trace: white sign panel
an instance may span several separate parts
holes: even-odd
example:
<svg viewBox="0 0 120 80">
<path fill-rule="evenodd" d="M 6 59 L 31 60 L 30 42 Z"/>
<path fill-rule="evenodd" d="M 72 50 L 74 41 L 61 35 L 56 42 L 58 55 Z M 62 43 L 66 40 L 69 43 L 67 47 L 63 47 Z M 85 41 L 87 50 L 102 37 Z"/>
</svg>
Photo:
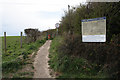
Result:
<svg viewBox="0 0 120 80">
<path fill-rule="evenodd" d="M 101 18 L 87 19 L 82 20 L 82 42 L 106 42 L 106 17 L 101 17 Z"/>
<path fill-rule="evenodd" d="M 55 26 L 57 29 L 59 27 L 59 23 L 56 23 Z"/>
</svg>

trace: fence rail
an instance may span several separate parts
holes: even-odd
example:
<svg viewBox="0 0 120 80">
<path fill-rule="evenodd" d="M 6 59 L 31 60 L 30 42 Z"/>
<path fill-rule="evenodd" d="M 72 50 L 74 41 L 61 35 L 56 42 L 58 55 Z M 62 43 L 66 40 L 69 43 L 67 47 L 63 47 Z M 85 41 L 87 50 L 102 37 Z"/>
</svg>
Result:
<svg viewBox="0 0 120 80">
<path fill-rule="evenodd" d="M 6 32 L 4 32 L 4 51 L 6 54 L 7 48 L 7 37 L 6 39 L 7 35 L 6 37 Z M 22 48 L 23 38 L 22 39 L 23 35 L 23 32 L 20 32 L 20 48 Z"/>
</svg>

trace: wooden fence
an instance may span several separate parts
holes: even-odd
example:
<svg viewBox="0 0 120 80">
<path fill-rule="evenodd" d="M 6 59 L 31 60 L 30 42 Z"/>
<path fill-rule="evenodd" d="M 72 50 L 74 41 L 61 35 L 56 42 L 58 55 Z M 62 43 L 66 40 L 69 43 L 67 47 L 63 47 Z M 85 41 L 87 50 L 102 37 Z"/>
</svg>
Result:
<svg viewBox="0 0 120 80">
<path fill-rule="evenodd" d="M 4 48 L 6 54 L 7 49 L 6 36 L 6 32 L 4 32 L 4 46 L 5 44 Z M 20 36 L 21 36 L 20 40 L 21 38 L 20 42 L 20 46 L 22 49 L 22 40 L 23 42 L 22 38 L 23 34 L 22 36 L 23 33 L 21 31 Z"/>
</svg>

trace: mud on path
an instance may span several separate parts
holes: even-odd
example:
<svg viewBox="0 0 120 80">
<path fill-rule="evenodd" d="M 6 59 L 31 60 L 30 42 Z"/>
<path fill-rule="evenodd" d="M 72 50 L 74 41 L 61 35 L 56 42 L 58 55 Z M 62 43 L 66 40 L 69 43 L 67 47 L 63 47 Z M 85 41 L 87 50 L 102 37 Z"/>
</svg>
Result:
<svg viewBox="0 0 120 80">
<path fill-rule="evenodd" d="M 51 78 L 50 73 L 48 67 L 49 67 L 48 62 L 49 58 L 48 57 L 49 53 L 48 49 L 49 50 L 51 42 L 51 40 L 47 40 L 49 41 L 46 41 L 46 43 L 38 49 L 40 50 L 38 51 L 34 61 L 34 67 L 35 69 L 33 78 Z"/>
</svg>

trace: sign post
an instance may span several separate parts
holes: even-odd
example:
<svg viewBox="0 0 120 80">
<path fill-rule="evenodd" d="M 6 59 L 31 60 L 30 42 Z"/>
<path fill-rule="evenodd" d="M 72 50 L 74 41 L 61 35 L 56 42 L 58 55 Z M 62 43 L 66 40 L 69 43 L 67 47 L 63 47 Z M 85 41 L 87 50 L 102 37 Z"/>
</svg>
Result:
<svg viewBox="0 0 120 80">
<path fill-rule="evenodd" d="M 82 20 L 82 42 L 106 42 L 106 17 L 102 17 L 100 18 L 86 19 Z"/>
<path fill-rule="evenodd" d="M 57 33 L 58 36 L 58 33 L 59 23 L 56 23 L 55 25 Z"/>
</svg>

